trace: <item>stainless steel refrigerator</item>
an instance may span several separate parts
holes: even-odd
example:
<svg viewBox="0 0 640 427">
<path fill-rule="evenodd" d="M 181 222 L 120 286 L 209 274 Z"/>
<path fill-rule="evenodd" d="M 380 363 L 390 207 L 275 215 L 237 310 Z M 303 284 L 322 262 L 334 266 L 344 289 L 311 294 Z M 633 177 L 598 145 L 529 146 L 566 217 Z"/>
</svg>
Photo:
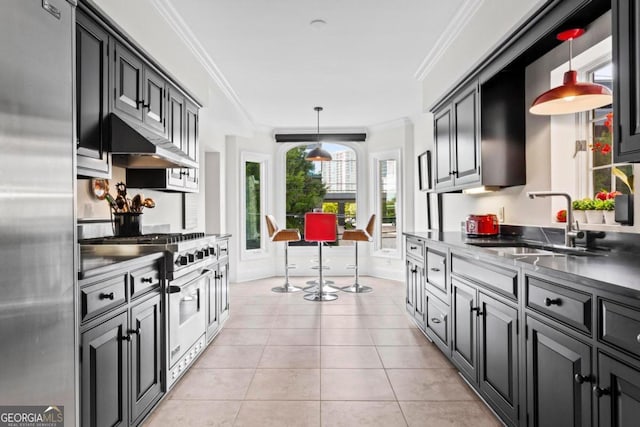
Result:
<svg viewBox="0 0 640 427">
<path fill-rule="evenodd" d="M 0 16 L 0 172 L 0 405 L 42 405 L 64 407 L 64 426 L 76 426 L 76 376 L 75 269 L 74 265 L 75 235 L 74 141 L 73 52 L 75 1 L 59 0 L 12 0 L 3 2 Z"/>
</svg>

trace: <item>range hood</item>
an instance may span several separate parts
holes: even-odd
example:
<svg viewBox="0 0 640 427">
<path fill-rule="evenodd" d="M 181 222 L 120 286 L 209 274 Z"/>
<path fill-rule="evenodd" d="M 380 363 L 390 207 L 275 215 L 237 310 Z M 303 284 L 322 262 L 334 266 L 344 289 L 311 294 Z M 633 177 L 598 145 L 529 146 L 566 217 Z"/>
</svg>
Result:
<svg viewBox="0 0 640 427">
<path fill-rule="evenodd" d="M 110 125 L 110 150 L 112 154 L 112 160 L 114 165 L 130 169 L 155 169 L 178 168 L 198 168 L 198 163 L 184 154 L 170 141 L 134 123 L 127 121 L 112 112 L 109 117 Z"/>
</svg>

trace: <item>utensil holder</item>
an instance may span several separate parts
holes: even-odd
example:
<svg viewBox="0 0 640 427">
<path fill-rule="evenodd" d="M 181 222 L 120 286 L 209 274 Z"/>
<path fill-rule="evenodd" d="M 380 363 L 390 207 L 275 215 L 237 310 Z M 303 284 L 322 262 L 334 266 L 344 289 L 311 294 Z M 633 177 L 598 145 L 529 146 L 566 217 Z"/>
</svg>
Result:
<svg viewBox="0 0 640 427">
<path fill-rule="evenodd" d="M 125 213 L 114 213 L 114 235 L 121 237 L 137 236 L 141 235 L 141 213 L 136 213 L 129 212 Z"/>
</svg>

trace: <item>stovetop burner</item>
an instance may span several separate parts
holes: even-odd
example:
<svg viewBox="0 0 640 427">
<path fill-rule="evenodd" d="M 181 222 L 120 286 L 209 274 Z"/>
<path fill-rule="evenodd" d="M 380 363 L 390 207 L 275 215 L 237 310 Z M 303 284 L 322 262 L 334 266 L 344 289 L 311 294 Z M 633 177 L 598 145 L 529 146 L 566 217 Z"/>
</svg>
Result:
<svg viewBox="0 0 640 427">
<path fill-rule="evenodd" d="M 79 240 L 81 244 L 87 245 L 104 244 L 168 244 L 204 238 L 206 233 L 200 232 L 195 233 L 162 233 L 150 234 L 138 236 L 126 237 L 113 236 Z"/>
</svg>

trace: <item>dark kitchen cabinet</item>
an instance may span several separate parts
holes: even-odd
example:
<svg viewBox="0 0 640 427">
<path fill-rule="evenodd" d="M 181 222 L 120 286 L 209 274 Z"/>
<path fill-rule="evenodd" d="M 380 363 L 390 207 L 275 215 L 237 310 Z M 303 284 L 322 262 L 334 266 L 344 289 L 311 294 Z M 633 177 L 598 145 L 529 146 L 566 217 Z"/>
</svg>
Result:
<svg viewBox="0 0 640 427">
<path fill-rule="evenodd" d="M 128 346 L 126 339 L 128 335 L 127 312 L 124 312 L 83 333 L 81 339 L 81 425 L 93 427 L 110 426 L 128 426 L 127 352 Z"/>
<path fill-rule="evenodd" d="M 437 345 L 444 354 L 450 357 L 450 335 L 449 314 L 450 310 L 449 305 L 445 304 L 432 294 L 426 290 L 425 295 L 425 313 L 424 324 L 425 332 L 430 339 Z"/>
<path fill-rule="evenodd" d="M 408 312 L 421 327 L 424 328 L 425 302 L 425 279 L 426 279 L 424 266 L 425 262 L 424 257 L 424 244 L 422 240 L 418 239 L 407 239 L 407 255 L 405 263 L 406 297 L 406 308 Z"/>
<path fill-rule="evenodd" d="M 146 409 L 160 397 L 162 393 L 162 333 L 161 298 L 160 294 L 156 294 L 150 298 L 143 301 L 131 308 L 129 336 L 131 344 L 130 365 L 130 392 L 131 400 L 130 404 L 131 416 L 131 421 L 134 422 L 144 414 Z"/>
<path fill-rule="evenodd" d="M 84 177 L 111 178 L 111 156 L 109 152 L 108 135 L 108 122 L 109 107 L 108 103 L 109 71 L 109 56 L 110 36 L 98 24 L 79 10 L 76 15 L 76 91 L 77 175 Z"/>
<path fill-rule="evenodd" d="M 138 122 L 142 123 L 143 119 L 143 60 L 126 48 L 120 43 L 116 43 L 114 53 L 114 72 L 113 89 L 114 93 L 113 108 L 114 111 Z"/>
<path fill-rule="evenodd" d="M 508 420 L 510 425 L 517 425 L 519 416 L 519 388 L 518 309 L 472 284 L 452 277 L 452 300 L 451 304 L 452 316 L 452 360 L 471 383 L 478 387 L 484 396 L 504 420 Z"/>
<path fill-rule="evenodd" d="M 612 9 L 613 61 L 615 65 L 613 82 L 614 92 L 614 162 L 640 162 L 640 91 L 638 86 L 640 82 L 640 51 L 638 45 L 640 38 L 640 7 L 636 1 L 630 0 L 612 0 Z"/>
<path fill-rule="evenodd" d="M 160 135 L 166 136 L 167 132 L 166 125 L 166 81 L 148 66 L 145 66 L 143 73 L 143 86 L 144 92 L 143 99 L 144 101 L 142 106 L 143 112 L 143 122 L 146 126 Z"/>
<path fill-rule="evenodd" d="M 527 409 L 528 425 L 542 427 L 552 425 L 583 427 L 591 426 L 591 406 L 592 368 L 591 347 L 579 340 L 527 315 L 526 322 L 526 359 Z"/>
<path fill-rule="evenodd" d="M 480 389 L 505 419 L 510 420 L 512 424 L 517 424 L 518 416 L 519 390 L 518 312 L 516 308 L 502 302 L 497 299 L 480 292 L 479 297 L 479 304 L 480 310 L 476 311 L 478 318 L 479 364 L 479 383 Z"/>
<path fill-rule="evenodd" d="M 163 253 L 158 253 L 118 264 L 119 268 L 109 266 L 103 271 L 99 268 L 79 280 L 81 313 L 100 313 L 100 316 L 80 315 L 81 350 L 80 354 L 81 416 L 83 426 L 118 426 L 137 425 L 161 398 L 165 387 L 165 380 L 162 372 L 165 346 L 164 339 L 163 295 L 161 291 L 160 272 L 162 268 Z"/>
<path fill-rule="evenodd" d="M 476 289 L 456 279 L 452 279 L 452 299 L 451 303 L 452 317 L 452 358 L 460 370 L 465 373 L 469 380 L 473 382 L 477 382 L 477 369 L 478 365 L 477 342 L 477 325 L 476 314 L 479 309 Z"/>
<path fill-rule="evenodd" d="M 435 115 L 434 130 L 434 142 L 436 163 L 435 168 L 435 186 L 437 191 L 464 186 L 480 182 L 480 159 L 479 152 L 480 148 L 479 139 L 480 130 L 478 108 L 478 84 L 472 84 Z"/>
<path fill-rule="evenodd" d="M 452 107 L 449 105 L 436 114 L 434 120 L 434 126 L 435 176 L 434 182 L 436 190 L 442 190 L 448 188 L 453 187 L 454 183 L 454 176 L 451 169 L 452 159 L 451 153 L 452 145 Z"/>
<path fill-rule="evenodd" d="M 640 370 L 602 353 L 598 353 L 598 382 L 593 389 L 593 393 L 596 399 L 598 410 L 598 425 L 602 427 L 619 426 L 629 427 L 638 425 L 640 418 Z"/>
<path fill-rule="evenodd" d="M 177 149 L 183 152 L 187 153 L 187 147 L 185 143 L 185 97 L 181 92 L 174 87 L 170 86 L 168 90 L 168 135 L 169 139 Z"/>
</svg>

